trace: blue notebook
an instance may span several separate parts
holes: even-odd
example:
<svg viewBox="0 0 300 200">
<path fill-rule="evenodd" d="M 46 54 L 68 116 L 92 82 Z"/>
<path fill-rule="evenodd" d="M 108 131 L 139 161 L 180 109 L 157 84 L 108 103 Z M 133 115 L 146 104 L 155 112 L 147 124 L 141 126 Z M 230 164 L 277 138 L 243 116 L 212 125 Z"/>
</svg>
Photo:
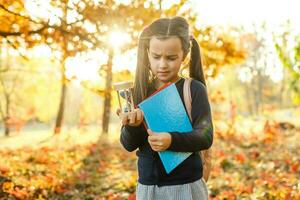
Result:
<svg viewBox="0 0 300 200">
<path fill-rule="evenodd" d="M 144 114 L 144 118 L 148 127 L 155 132 L 182 132 L 184 135 L 184 132 L 189 132 L 193 130 L 192 126 L 181 99 L 176 87 L 174 83 L 173 83 L 159 91 L 153 95 L 146 99 L 138 105 Z M 164 151 L 158 153 L 162 162 L 167 173 L 169 173 L 181 163 L 188 157 L 193 153 L 189 152 L 182 152 Z"/>
</svg>

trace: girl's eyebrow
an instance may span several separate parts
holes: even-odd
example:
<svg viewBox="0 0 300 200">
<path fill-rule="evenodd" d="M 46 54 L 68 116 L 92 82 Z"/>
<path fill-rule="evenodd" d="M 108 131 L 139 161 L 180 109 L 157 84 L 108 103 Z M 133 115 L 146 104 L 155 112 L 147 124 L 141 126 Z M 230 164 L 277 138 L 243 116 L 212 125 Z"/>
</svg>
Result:
<svg viewBox="0 0 300 200">
<path fill-rule="evenodd" d="M 170 57 L 174 57 L 179 55 L 176 54 L 171 54 L 166 56 Z M 157 56 L 162 56 L 159 54 L 154 52 L 150 52 L 154 55 Z"/>
</svg>

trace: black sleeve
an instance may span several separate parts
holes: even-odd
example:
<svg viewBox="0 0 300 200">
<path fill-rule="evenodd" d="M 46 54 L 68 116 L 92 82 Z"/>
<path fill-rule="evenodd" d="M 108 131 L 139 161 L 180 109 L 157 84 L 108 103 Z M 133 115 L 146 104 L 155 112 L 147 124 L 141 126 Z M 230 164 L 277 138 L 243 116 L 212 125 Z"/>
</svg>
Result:
<svg viewBox="0 0 300 200">
<path fill-rule="evenodd" d="M 120 141 L 123 146 L 127 151 L 131 152 L 135 150 L 147 141 L 147 133 L 144 131 L 143 124 L 139 125 L 141 126 L 135 127 L 127 125 L 123 126 L 122 126 L 121 130 Z"/>
<path fill-rule="evenodd" d="M 193 80 L 191 83 L 192 107 L 192 121 L 193 131 L 191 132 L 182 133 L 174 132 L 170 133 L 172 138 L 171 144 L 168 150 L 180 152 L 194 152 L 207 149 L 212 145 L 213 141 L 213 127 L 211 113 L 210 105 L 208 99 L 206 88 L 200 81 Z"/>
</svg>

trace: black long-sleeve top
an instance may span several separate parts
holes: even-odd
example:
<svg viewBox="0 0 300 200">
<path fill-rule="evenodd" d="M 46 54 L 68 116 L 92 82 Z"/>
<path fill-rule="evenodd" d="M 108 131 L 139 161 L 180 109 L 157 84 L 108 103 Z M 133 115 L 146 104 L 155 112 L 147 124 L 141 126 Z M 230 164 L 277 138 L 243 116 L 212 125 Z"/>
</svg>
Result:
<svg viewBox="0 0 300 200">
<path fill-rule="evenodd" d="M 212 145 L 213 139 L 213 129 L 210 106 L 205 86 L 200 81 L 192 80 L 191 85 L 192 109 L 192 121 L 193 131 L 184 134 L 176 132 L 171 132 L 171 144 L 168 150 L 180 152 L 193 152 L 190 156 L 174 169 L 171 173 L 167 174 L 164 168 L 157 152 L 153 151 L 147 139 L 148 137 L 148 133 L 143 124 L 137 127 L 126 125 L 122 127 L 121 132 L 120 141 L 126 150 L 130 152 L 139 149 L 136 153 L 138 157 L 138 171 L 139 177 L 138 181 L 142 184 L 147 185 L 156 185 L 160 186 L 167 185 L 175 185 L 189 183 L 193 182 L 201 178 L 203 174 L 203 168 L 200 156 L 198 152 L 207 149 Z M 183 96 L 183 88 L 184 80 L 183 78 L 175 84 L 182 100 L 184 103 Z"/>
</svg>

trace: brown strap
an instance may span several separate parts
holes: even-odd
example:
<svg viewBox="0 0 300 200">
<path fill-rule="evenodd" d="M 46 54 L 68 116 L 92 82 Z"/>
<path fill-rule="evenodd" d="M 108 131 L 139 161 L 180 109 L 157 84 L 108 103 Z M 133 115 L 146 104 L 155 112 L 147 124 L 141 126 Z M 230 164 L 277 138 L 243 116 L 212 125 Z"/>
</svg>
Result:
<svg viewBox="0 0 300 200">
<path fill-rule="evenodd" d="M 183 91 L 184 103 L 186 107 L 187 112 L 190 120 L 192 123 L 192 117 L 191 113 L 192 103 L 190 87 L 192 79 L 190 78 L 186 78 L 184 82 Z"/>
<path fill-rule="evenodd" d="M 201 151 L 200 150 L 200 154 L 203 166 L 203 177 L 207 183 L 210 173 L 212 167 L 211 158 L 212 154 L 212 150 L 210 147 L 209 149 Z M 192 122 L 192 118 L 191 114 L 192 104 L 191 91 L 190 87 L 192 79 L 191 78 L 187 78 L 184 82 L 183 91 L 184 103 L 191 122 Z"/>
</svg>

